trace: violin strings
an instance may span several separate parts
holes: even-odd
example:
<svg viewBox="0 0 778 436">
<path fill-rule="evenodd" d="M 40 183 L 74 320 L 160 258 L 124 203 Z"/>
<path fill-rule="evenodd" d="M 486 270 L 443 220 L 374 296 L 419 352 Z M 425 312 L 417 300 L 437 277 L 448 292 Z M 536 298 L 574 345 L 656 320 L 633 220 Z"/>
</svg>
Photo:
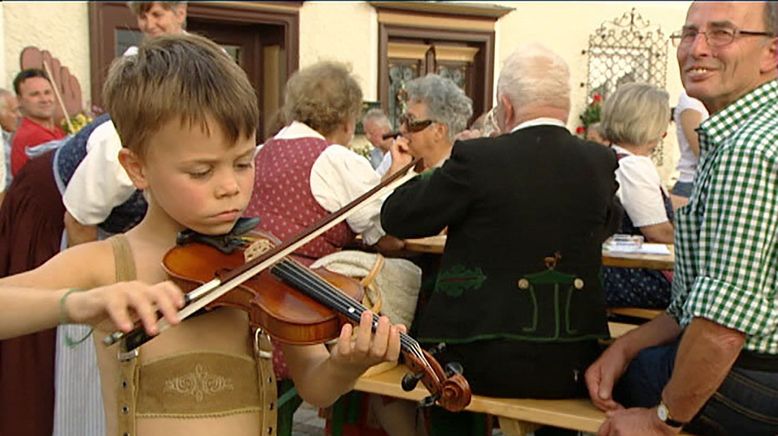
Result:
<svg viewBox="0 0 778 436">
<path fill-rule="evenodd" d="M 352 316 L 352 321 L 357 321 L 366 308 L 347 294 L 342 292 L 307 268 L 294 261 L 285 260 L 277 264 L 276 268 L 281 267 L 278 271 L 289 280 L 296 281 L 311 291 L 311 297 L 333 309 L 345 314 Z M 400 333 L 400 339 L 404 349 L 416 356 L 427 368 L 432 368 L 424 355 L 418 342 L 406 334 Z M 374 327 L 379 316 L 373 314 Z M 430 374 L 435 374 L 431 369 Z"/>
<path fill-rule="evenodd" d="M 352 321 L 358 322 L 361 315 L 367 309 L 360 303 L 348 295 L 342 292 L 307 268 L 292 260 L 282 260 L 273 269 L 282 275 L 284 279 L 295 281 L 300 285 L 311 291 L 311 297 L 333 309 L 352 317 Z M 406 334 L 401 333 L 400 338 L 402 346 L 423 362 L 426 367 L 430 366 L 421 350 L 421 346 L 417 341 Z M 378 321 L 378 316 L 373 314 L 374 327 Z"/>
</svg>

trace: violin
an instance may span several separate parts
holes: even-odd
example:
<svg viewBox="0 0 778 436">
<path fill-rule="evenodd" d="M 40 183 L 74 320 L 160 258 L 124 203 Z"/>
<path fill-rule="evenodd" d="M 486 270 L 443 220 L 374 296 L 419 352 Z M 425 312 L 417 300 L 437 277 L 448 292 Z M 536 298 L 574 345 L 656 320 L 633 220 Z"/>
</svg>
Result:
<svg viewBox="0 0 778 436">
<path fill-rule="evenodd" d="M 344 219 L 353 208 L 383 194 L 383 190 L 393 181 L 405 181 L 399 177 L 391 178 L 291 240 L 274 247 L 270 239 L 258 234 L 242 237 L 247 228 L 253 228 L 257 223 L 239 223 L 230 235 L 211 237 L 188 232 L 181 235 L 177 245 L 164 256 L 163 264 L 168 274 L 182 289 L 191 290 L 186 296 L 187 306 L 178 313 L 181 320 L 203 308 L 210 310 L 220 307 L 233 307 L 247 312 L 252 327 L 261 328 L 281 342 L 298 345 L 322 343 L 338 337 L 343 322 L 359 323 L 361 315 L 367 309 L 359 303 L 363 290 L 355 280 L 324 270 L 314 271 L 287 256 L 295 250 Z M 403 379 L 402 388 L 410 392 L 420 380 L 431 394 L 422 401 L 423 406 L 438 404 L 450 411 L 460 411 L 469 404 L 471 396 L 469 385 L 461 373 L 463 369 L 457 364 L 449 364 L 444 370 L 429 352 L 422 349 L 417 341 L 403 332 L 400 336 L 401 348 L 406 364 L 412 372 Z M 125 351 L 132 351 L 152 338 L 139 327 L 129 333 L 115 332 L 102 341 L 109 346 L 123 338 Z M 259 245 L 272 247 L 252 260 L 246 261 L 245 252 Z M 170 325 L 161 320 L 158 325 L 160 331 Z M 378 326 L 378 315 L 373 316 L 373 330 Z"/>
</svg>

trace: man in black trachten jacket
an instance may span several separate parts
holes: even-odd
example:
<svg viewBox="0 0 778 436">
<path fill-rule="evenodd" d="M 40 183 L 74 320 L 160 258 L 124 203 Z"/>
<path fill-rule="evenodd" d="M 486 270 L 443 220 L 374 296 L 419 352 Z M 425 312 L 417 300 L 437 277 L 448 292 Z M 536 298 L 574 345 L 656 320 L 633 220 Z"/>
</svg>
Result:
<svg viewBox="0 0 778 436">
<path fill-rule="evenodd" d="M 417 315 L 419 341 L 428 345 L 445 342 L 447 346 L 440 360 L 460 362 L 474 393 L 488 396 L 551 398 L 585 395 L 583 373 L 599 354 L 598 340 L 609 337 L 599 276 L 602 242 L 616 230 L 622 211 L 614 195 L 618 187 L 613 173 L 617 166 L 616 156 L 606 147 L 571 136 L 565 125 L 570 109 L 569 69 L 561 57 L 536 45 L 519 48 L 506 61 L 498 83 L 497 119 L 504 135 L 455 143 L 450 159 L 438 170 L 421 174 L 391 195 L 383 205 L 382 224 L 387 233 L 403 238 L 430 236 L 448 228 L 448 238 L 434 292 L 426 306 Z"/>
</svg>

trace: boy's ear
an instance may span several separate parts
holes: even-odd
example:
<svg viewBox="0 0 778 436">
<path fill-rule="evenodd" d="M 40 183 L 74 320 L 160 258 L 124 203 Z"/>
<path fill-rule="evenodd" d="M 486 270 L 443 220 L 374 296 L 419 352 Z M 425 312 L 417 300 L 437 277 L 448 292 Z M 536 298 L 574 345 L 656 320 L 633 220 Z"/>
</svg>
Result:
<svg viewBox="0 0 778 436">
<path fill-rule="evenodd" d="M 144 166 L 141 160 L 134 152 L 126 148 L 122 148 L 119 152 L 118 158 L 120 163 L 125 170 L 137 189 L 143 190 L 147 188 L 148 184 L 145 175 Z"/>
</svg>

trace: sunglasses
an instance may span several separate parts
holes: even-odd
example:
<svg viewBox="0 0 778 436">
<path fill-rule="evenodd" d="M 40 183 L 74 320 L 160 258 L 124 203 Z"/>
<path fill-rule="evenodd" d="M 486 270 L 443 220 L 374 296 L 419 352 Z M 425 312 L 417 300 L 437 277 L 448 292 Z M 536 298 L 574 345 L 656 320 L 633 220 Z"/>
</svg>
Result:
<svg viewBox="0 0 778 436">
<path fill-rule="evenodd" d="M 416 120 L 413 115 L 406 113 L 399 118 L 400 124 L 405 127 L 406 130 L 411 133 L 416 133 L 421 131 L 425 129 L 436 121 L 430 119 L 420 120 Z"/>
</svg>

